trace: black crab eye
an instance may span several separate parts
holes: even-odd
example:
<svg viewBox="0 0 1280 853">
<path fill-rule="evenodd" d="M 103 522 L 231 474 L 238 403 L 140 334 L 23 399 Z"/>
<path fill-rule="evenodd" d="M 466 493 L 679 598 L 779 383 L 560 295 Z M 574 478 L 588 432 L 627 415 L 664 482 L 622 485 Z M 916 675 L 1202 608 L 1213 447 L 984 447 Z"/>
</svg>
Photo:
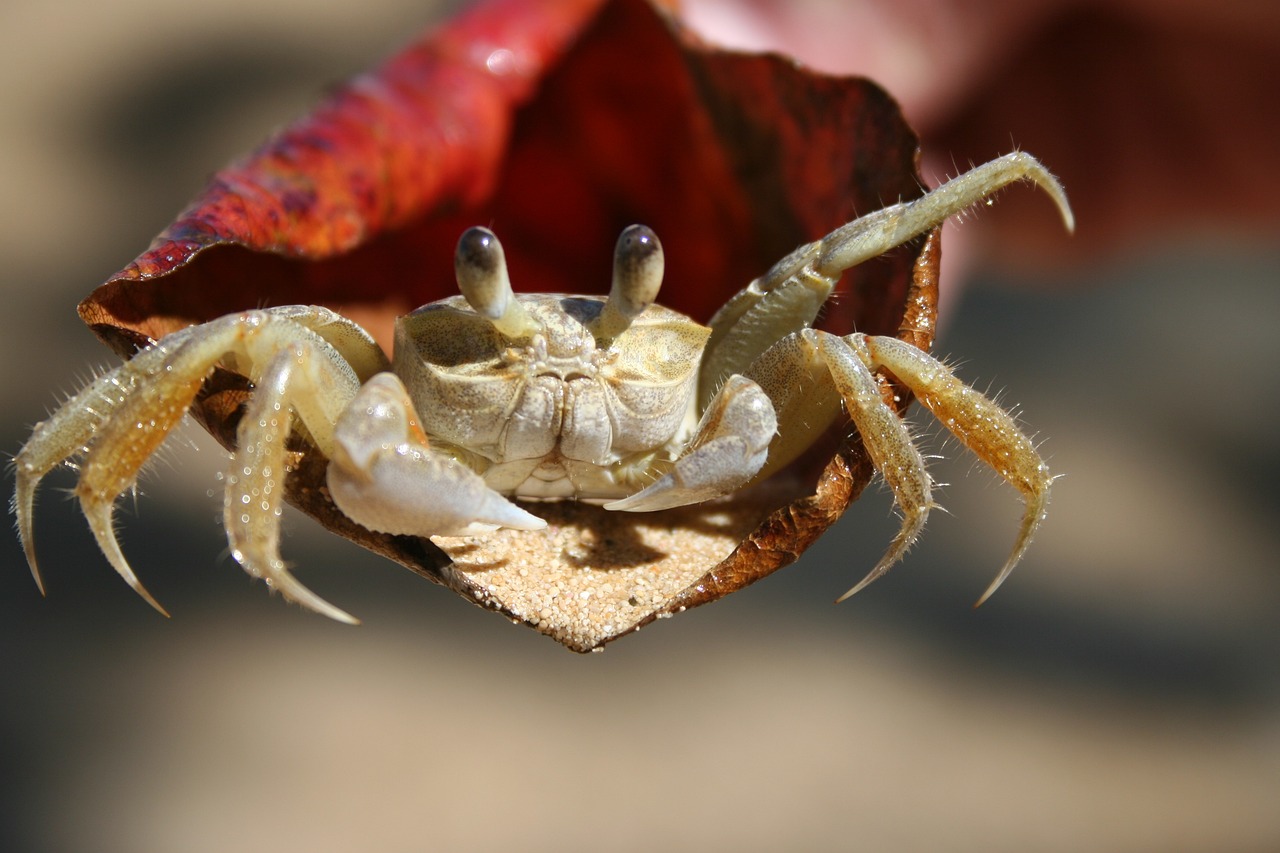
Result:
<svg viewBox="0 0 1280 853">
<path fill-rule="evenodd" d="M 628 227 L 621 232 L 615 248 L 614 269 L 615 289 L 622 283 L 621 290 L 643 297 L 647 295 L 649 304 L 655 300 L 663 276 L 664 258 L 661 243 L 652 229 L 647 226 L 636 224 Z"/>
<path fill-rule="evenodd" d="M 653 230 L 646 226 L 637 224 L 627 227 L 620 235 L 615 248 L 612 285 L 607 301 L 595 325 L 594 334 L 603 339 L 611 339 L 622 333 L 647 307 L 655 302 L 662 282 L 665 260 L 661 244 Z"/>
<path fill-rule="evenodd" d="M 474 311 L 491 322 L 507 338 L 524 337 L 536 331 L 536 327 L 514 293 L 510 281 L 504 252 L 498 238 L 489 229 L 477 226 L 468 229 L 460 237 L 455 252 L 455 274 L 460 291 Z"/>
<path fill-rule="evenodd" d="M 493 296 L 500 295 L 503 280 L 507 280 L 505 257 L 501 244 L 494 233 L 487 228 L 476 226 L 464 231 L 457 244 L 455 254 L 455 273 L 460 290 L 478 312 L 485 313 L 470 296 L 475 293 L 483 304 L 491 304 Z"/>
</svg>

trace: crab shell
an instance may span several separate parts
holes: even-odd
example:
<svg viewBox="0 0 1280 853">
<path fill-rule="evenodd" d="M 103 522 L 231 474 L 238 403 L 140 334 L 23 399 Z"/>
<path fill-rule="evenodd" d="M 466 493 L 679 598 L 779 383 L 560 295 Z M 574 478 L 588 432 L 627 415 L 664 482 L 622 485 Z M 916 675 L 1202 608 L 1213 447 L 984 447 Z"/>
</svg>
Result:
<svg viewBox="0 0 1280 853">
<path fill-rule="evenodd" d="M 622 227 L 638 221 L 651 225 L 665 243 L 668 265 L 663 303 L 704 323 L 722 302 L 792 249 L 888 202 L 919 196 L 915 140 L 890 98 L 868 81 L 817 76 L 780 57 L 743 55 L 704 47 L 667 15 L 641 0 L 610 2 L 492 2 L 476 6 L 370 74 L 358 78 L 247 159 L 226 168 L 151 248 L 82 302 L 79 315 L 105 342 L 126 356 L 169 332 L 240 309 L 305 301 L 326 305 L 365 325 L 387 346 L 394 316 L 453 293 L 450 255 L 458 232 L 475 223 L 502 228 L 513 280 L 524 291 L 605 293 L 613 240 Z M 658 618 L 723 597 L 796 560 L 856 499 L 873 473 L 860 443 L 841 424 L 788 469 L 751 489 L 714 504 L 650 513 L 613 513 L 571 501 L 538 504 L 545 531 L 501 531 L 482 538 L 388 536 L 356 526 L 333 506 L 324 486 L 327 459 L 299 439 L 286 499 L 329 529 L 581 651 L 593 650 Z M 820 326 L 832 331 L 895 335 L 928 351 L 936 317 L 939 234 L 847 273 Z M 224 446 L 230 447 L 249 386 L 244 378 L 220 369 L 205 384 L 193 413 Z"/>
</svg>

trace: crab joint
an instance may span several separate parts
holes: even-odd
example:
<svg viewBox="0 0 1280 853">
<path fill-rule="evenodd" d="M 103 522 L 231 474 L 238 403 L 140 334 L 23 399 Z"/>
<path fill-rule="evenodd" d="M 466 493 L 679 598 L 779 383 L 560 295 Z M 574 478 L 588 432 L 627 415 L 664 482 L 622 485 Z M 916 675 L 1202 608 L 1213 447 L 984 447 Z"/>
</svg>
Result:
<svg viewBox="0 0 1280 853">
<path fill-rule="evenodd" d="M 615 248 L 612 285 L 608 298 L 592 329 L 593 333 L 600 339 L 611 340 L 621 334 L 647 307 L 655 302 L 663 279 L 665 261 L 661 243 L 650 227 L 636 224 L 628 227 L 622 231 Z"/>
<path fill-rule="evenodd" d="M 504 252 L 498 239 L 490 230 L 477 226 L 466 230 L 459 239 L 455 254 L 455 274 L 460 291 L 468 303 L 478 314 L 492 322 L 495 328 L 506 337 L 513 339 L 530 336 L 539 329 L 515 296 L 510 281 Z"/>
</svg>

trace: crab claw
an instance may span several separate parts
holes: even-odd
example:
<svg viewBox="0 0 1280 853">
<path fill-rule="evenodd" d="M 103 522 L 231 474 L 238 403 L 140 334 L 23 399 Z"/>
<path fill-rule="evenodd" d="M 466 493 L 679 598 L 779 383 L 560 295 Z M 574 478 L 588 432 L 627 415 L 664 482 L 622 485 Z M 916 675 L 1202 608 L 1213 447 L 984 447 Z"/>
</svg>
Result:
<svg viewBox="0 0 1280 853">
<path fill-rule="evenodd" d="M 688 451 L 677 460 L 670 471 L 642 490 L 625 498 L 605 504 L 605 509 L 613 511 L 650 512 L 711 500 L 729 494 L 750 482 L 766 462 L 770 443 L 777 431 L 777 417 L 772 403 L 757 382 L 735 374 L 727 381 L 702 418 Z"/>
<path fill-rule="evenodd" d="M 543 529 L 547 524 L 488 487 L 482 478 L 463 464 L 430 447 L 414 415 L 413 406 L 401 381 L 391 373 L 382 373 L 368 381 L 337 421 L 334 433 L 336 447 L 326 476 L 332 499 L 347 517 L 374 531 L 421 536 L 442 535 L 467 535 L 503 527 L 524 530 Z"/>
</svg>

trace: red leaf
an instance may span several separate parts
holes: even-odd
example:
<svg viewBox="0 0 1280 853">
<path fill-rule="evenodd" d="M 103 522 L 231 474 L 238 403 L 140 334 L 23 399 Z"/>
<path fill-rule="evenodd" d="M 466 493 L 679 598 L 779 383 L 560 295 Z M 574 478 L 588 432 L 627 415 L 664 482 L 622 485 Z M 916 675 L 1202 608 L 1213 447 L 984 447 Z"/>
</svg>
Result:
<svg viewBox="0 0 1280 853">
<path fill-rule="evenodd" d="M 501 237 L 517 290 L 599 294 L 608 291 L 613 243 L 624 226 L 643 221 L 660 234 L 668 263 L 662 303 L 705 321 L 718 306 L 792 249 L 884 204 L 919 195 L 915 137 L 886 93 L 864 80 L 815 75 L 780 56 L 749 56 L 706 48 L 668 16 L 643 1 L 494 0 L 476 6 L 369 74 L 358 77 L 246 159 L 221 172 L 149 249 L 80 304 L 81 315 L 99 336 L 124 354 L 180 327 L 266 304 L 318 303 L 339 309 L 388 343 L 394 316 L 453 293 L 452 250 L 460 231 L 473 224 L 488 224 Z M 858 445 L 846 443 L 833 461 L 834 439 L 818 461 L 829 466 L 822 479 L 805 478 L 750 514 L 749 532 L 777 506 L 790 502 L 718 568 L 717 557 L 678 603 L 689 606 L 721 596 L 794 559 L 852 500 L 870 475 Z M 937 241 L 852 270 L 831 302 L 823 324 L 835 330 L 893 334 L 906 325 L 912 341 L 927 348 L 931 338 Z M 493 607 L 447 567 L 447 561 L 429 542 L 373 535 L 339 516 L 323 494 L 323 460 L 310 452 L 290 480 L 291 499 L 325 524 Z M 245 384 L 227 373 L 210 381 L 198 412 L 214 434 L 230 445 Z M 607 637 L 569 642 L 587 648 L 635 626 L 623 625 Z"/>
<path fill-rule="evenodd" d="M 867 82 L 811 75 L 782 57 L 745 56 L 705 50 L 640 0 L 612 3 L 596 17 L 597 1 L 503 2 L 481 4 L 375 70 L 350 82 L 307 117 L 282 132 L 247 159 L 224 169 L 147 251 L 95 292 L 80 308 L 86 322 L 158 337 L 182 326 L 257 305 L 305 302 L 410 308 L 453 293 L 451 249 L 463 227 L 490 223 L 504 241 L 516 288 L 529 291 L 601 292 L 607 288 L 613 242 L 621 228 L 638 220 L 655 228 L 668 250 L 666 303 L 701 319 L 789 250 L 862 213 L 920 191 L 914 172 L 915 140 L 886 94 Z M 885 274 L 863 284 L 859 302 L 840 311 L 869 331 L 894 331 L 902 303 L 901 270 L 871 269 Z"/>
</svg>

